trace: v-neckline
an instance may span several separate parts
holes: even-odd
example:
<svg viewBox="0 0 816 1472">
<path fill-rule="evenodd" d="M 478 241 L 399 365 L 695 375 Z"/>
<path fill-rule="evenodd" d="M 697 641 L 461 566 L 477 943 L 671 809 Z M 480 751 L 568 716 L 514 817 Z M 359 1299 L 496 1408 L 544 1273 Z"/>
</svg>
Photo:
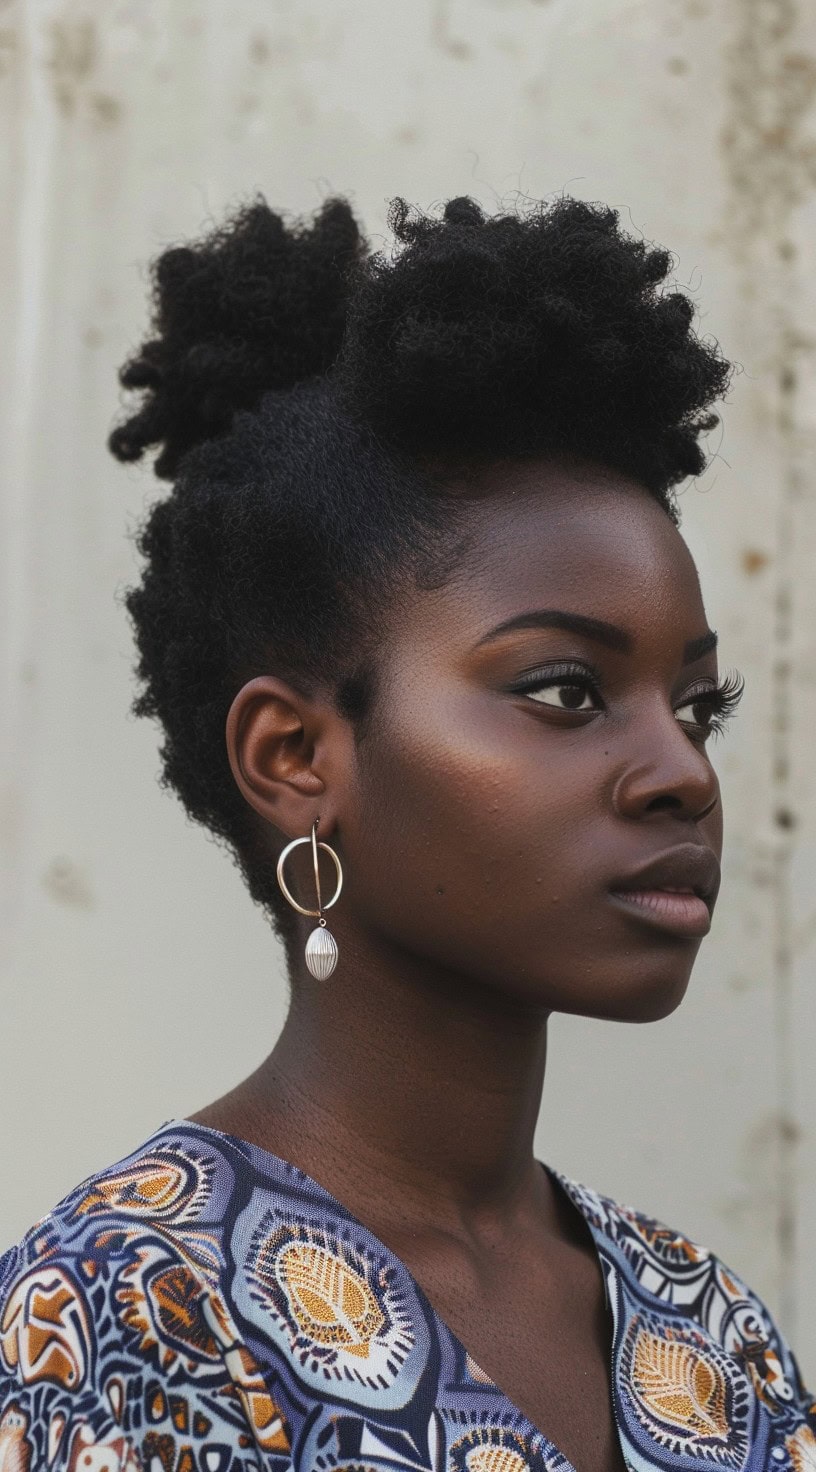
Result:
<svg viewBox="0 0 816 1472">
<path fill-rule="evenodd" d="M 538 1427 L 481 1365 L 436 1309 L 406 1263 L 342 1202 L 324 1186 L 300 1167 L 256 1143 L 190 1119 L 174 1118 L 161 1125 L 150 1138 L 152 1143 L 157 1137 L 173 1129 L 188 1131 L 224 1142 L 244 1156 L 257 1157 L 261 1163 L 267 1160 L 278 1171 L 293 1172 L 334 1211 L 345 1217 L 350 1224 L 365 1234 L 374 1246 L 402 1273 L 431 1321 L 465 1359 L 479 1368 L 516 1422 L 523 1423 L 531 1440 L 543 1444 L 556 1459 L 557 1472 L 576 1472 L 575 1466 L 545 1431 Z M 612 1327 L 612 1340 L 609 1347 L 610 1407 L 623 1466 L 630 1468 L 615 1408 L 615 1371 L 617 1323 L 611 1300 L 607 1275 L 598 1242 L 599 1230 L 585 1209 L 581 1193 L 576 1184 L 543 1161 L 536 1161 L 579 1214 L 589 1231 L 603 1286 L 606 1310 Z"/>
</svg>

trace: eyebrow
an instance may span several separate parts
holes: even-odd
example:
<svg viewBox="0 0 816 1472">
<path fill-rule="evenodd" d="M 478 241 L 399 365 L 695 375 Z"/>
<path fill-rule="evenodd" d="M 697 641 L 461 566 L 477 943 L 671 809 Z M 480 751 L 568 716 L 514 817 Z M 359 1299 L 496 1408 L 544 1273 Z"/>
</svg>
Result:
<svg viewBox="0 0 816 1472">
<path fill-rule="evenodd" d="M 522 613 L 499 624 L 479 641 L 479 645 L 491 642 L 505 634 L 524 629 L 555 628 L 573 632 L 595 641 L 615 651 L 630 654 L 634 651 L 634 640 L 627 632 L 613 624 L 584 615 L 555 609 L 542 609 Z M 708 630 L 705 634 L 689 641 L 684 648 L 684 664 L 695 662 L 717 647 L 718 639 L 716 631 Z"/>
</svg>

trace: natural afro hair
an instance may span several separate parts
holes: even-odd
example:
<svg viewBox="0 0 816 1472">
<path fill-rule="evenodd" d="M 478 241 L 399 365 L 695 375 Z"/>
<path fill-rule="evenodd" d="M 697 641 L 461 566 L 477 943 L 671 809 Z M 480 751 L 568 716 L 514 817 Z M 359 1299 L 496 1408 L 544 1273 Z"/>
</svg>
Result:
<svg viewBox="0 0 816 1472">
<path fill-rule="evenodd" d="M 252 675 L 274 670 L 303 689 L 323 688 L 362 729 L 374 689 L 370 657 L 377 615 L 411 580 L 441 574 L 461 512 L 463 476 L 500 459 L 571 455 L 623 473 L 643 485 L 677 523 L 673 486 L 706 468 L 699 437 L 718 422 L 710 407 L 727 389 L 731 369 L 716 345 L 694 334 L 692 300 L 667 286 L 672 256 L 621 229 L 615 209 L 566 197 L 490 217 L 471 198 L 452 199 L 434 216 L 395 200 L 390 210 L 394 250 L 372 254 L 346 200 L 329 199 L 310 222 L 286 221 L 259 198 L 197 242 L 166 250 L 154 263 L 152 335 L 121 370 L 122 385 L 141 394 L 137 409 L 112 432 L 109 448 L 124 462 L 156 447 L 155 473 L 175 482 L 171 495 L 153 505 L 136 538 L 146 564 L 142 580 L 124 598 L 135 628 L 141 689 L 132 708 L 163 726 L 163 782 L 232 853 L 251 891 L 288 941 L 294 930 L 273 876 L 277 841 L 241 796 L 229 769 L 224 724 L 233 696 Z"/>
</svg>

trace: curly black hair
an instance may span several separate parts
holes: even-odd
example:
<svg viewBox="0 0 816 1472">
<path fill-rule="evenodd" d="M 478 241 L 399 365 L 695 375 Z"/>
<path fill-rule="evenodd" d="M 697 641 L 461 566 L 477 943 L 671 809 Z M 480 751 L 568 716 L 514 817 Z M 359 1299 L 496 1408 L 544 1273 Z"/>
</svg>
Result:
<svg viewBox="0 0 816 1472">
<path fill-rule="evenodd" d="M 412 580 L 442 575 L 461 498 L 447 494 L 448 480 L 500 459 L 559 454 L 579 456 L 633 477 L 679 522 L 673 486 L 707 466 L 699 437 L 718 422 L 709 407 L 727 388 L 732 369 L 715 344 L 694 334 L 692 300 L 665 285 L 673 257 L 622 230 L 616 210 L 568 197 L 489 217 L 466 196 L 427 216 L 396 199 L 389 210 L 394 251 L 372 255 L 346 200 L 329 199 L 310 222 L 287 222 L 258 198 L 198 242 L 168 249 L 154 262 L 152 335 L 120 371 L 123 386 L 141 393 L 139 407 L 110 434 L 110 449 L 126 462 L 157 446 L 156 474 L 176 482 L 170 495 L 154 504 L 136 536 L 145 574 L 124 599 L 135 629 L 141 687 L 132 710 L 161 722 L 162 781 L 233 855 L 251 892 L 288 943 L 294 930 L 274 880 L 275 845 L 234 784 L 223 734 L 230 703 L 244 681 L 273 670 L 304 690 L 323 688 L 362 730 L 374 698 L 371 653 L 377 615 Z"/>
</svg>

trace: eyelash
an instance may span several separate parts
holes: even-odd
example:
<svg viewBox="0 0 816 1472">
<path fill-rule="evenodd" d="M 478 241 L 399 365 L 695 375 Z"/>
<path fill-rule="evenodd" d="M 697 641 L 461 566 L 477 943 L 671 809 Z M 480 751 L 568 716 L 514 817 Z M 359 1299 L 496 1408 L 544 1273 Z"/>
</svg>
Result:
<svg viewBox="0 0 816 1472">
<path fill-rule="evenodd" d="M 715 686 L 705 686 L 689 691 L 678 708 L 702 704 L 708 709 L 710 721 L 704 728 L 698 723 L 681 722 L 682 725 L 696 724 L 697 729 L 704 729 L 706 735 L 722 735 L 728 722 L 735 714 L 744 692 L 745 680 L 737 671 L 732 671 Z M 514 693 L 529 695 L 532 691 L 563 686 L 579 687 L 590 692 L 596 699 L 600 699 L 599 678 L 596 674 L 590 674 L 584 666 L 573 663 L 566 663 L 544 674 L 540 671 L 530 671 L 514 688 Z M 573 712 L 583 714 L 588 712 Z"/>
</svg>

